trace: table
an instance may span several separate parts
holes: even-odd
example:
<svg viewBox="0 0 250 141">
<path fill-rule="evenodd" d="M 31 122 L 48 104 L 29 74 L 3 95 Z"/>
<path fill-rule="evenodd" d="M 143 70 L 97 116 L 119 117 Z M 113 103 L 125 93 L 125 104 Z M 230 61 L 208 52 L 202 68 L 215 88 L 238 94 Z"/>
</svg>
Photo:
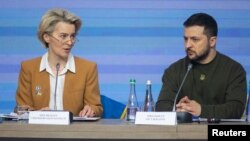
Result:
<svg viewBox="0 0 250 141">
<path fill-rule="evenodd" d="M 207 133 L 208 125 L 204 123 L 187 123 L 179 124 L 175 126 L 147 125 L 136 125 L 123 120 L 117 119 L 101 119 L 97 121 L 89 121 L 73 122 L 69 125 L 46 125 L 30 124 L 26 121 L 4 121 L 0 125 L 0 140 L 6 139 L 11 140 L 19 140 L 38 139 L 65 140 L 72 139 L 76 139 L 80 140 L 85 139 L 91 139 L 95 140 L 106 139 L 104 140 L 113 139 L 123 139 L 136 140 L 140 139 L 163 140 L 189 139 L 206 140 L 207 138 Z"/>
</svg>

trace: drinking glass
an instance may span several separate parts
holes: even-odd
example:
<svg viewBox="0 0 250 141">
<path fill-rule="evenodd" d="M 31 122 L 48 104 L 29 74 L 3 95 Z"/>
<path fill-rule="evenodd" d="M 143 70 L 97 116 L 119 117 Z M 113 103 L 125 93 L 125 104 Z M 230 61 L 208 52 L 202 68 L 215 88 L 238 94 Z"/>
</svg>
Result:
<svg viewBox="0 0 250 141">
<path fill-rule="evenodd" d="M 29 113 L 30 107 L 29 106 L 19 105 L 17 107 L 17 114 L 18 120 L 25 120 L 29 118 Z"/>
<path fill-rule="evenodd" d="M 19 115 L 28 114 L 29 110 L 30 107 L 28 106 L 18 105 L 17 108 L 17 114 Z"/>
</svg>

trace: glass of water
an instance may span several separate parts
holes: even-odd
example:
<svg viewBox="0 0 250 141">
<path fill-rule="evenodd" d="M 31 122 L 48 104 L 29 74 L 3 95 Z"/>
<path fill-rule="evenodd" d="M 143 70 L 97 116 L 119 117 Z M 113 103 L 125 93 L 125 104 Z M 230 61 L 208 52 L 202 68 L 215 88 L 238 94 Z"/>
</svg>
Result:
<svg viewBox="0 0 250 141">
<path fill-rule="evenodd" d="M 18 119 L 28 119 L 30 107 L 28 106 L 22 105 L 18 105 L 17 108 L 17 113 Z"/>
<path fill-rule="evenodd" d="M 20 115 L 24 114 L 29 112 L 29 108 L 31 107 L 28 106 L 18 105 L 17 108 L 17 114 Z"/>
</svg>

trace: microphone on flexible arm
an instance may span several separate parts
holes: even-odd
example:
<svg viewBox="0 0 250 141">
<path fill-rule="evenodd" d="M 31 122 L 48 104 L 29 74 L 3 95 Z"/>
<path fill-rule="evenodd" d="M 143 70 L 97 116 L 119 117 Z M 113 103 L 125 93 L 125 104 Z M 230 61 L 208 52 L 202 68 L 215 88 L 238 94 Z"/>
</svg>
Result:
<svg viewBox="0 0 250 141">
<path fill-rule="evenodd" d="M 56 66 L 56 79 L 55 84 L 54 99 L 54 110 L 50 112 L 55 112 L 54 114 L 58 112 L 59 112 L 63 113 L 57 116 L 62 116 L 64 118 L 69 119 L 69 122 L 72 122 L 73 120 L 73 113 L 70 111 L 57 110 L 57 85 L 59 73 L 60 67 L 60 63 L 57 63 Z"/>
<path fill-rule="evenodd" d="M 191 114 L 187 112 L 177 112 L 177 122 L 180 123 L 185 123 L 192 122 L 192 114 Z M 186 71 L 185 75 L 177 92 L 174 100 L 173 110 L 171 111 L 176 112 L 176 105 L 177 99 L 179 95 L 184 83 L 189 72 L 192 68 L 193 65 L 191 63 L 188 65 L 187 72 Z"/>
<path fill-rule="evenodd" d="M 57 110 L 56 98 L 57 96 L 57 88 L 58 74 L 60 69 L 60 65 L 58 62 L 56 65 L 56 79 L 55 86 L 54 99 L 54 110 Z"/>
</svg>

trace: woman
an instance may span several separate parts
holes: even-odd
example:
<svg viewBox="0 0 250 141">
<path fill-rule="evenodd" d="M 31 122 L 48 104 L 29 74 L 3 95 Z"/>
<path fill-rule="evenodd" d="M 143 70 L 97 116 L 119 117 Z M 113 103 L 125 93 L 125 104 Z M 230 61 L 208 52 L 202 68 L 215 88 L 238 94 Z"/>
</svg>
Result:
<svg viewBox="0 0 250 141">
<path fill-rule="evenodd" d="M 100 94 L 98 80 L 97 66 L 95 63 L 76 57 L 71 54 L 71 50 L 77 41 L 76 35 L 81 26 L 81 20 L 73 14 L 63 9 L 54 9 L 47 11 L 41 20 L 38 31 L 38 37 L 47 50 L 47 51 L 43 56 L 22 62 L 21 67 L 16 95 L 16 99 L 17 105 L 22 105 L 29 106 L 31 110 L 66 110 L 72 112 L 74 116 L 87 116 L 91 117 L 96 116 L 101 116 L 103 109 L 100 100 Z"/>
</svg>

